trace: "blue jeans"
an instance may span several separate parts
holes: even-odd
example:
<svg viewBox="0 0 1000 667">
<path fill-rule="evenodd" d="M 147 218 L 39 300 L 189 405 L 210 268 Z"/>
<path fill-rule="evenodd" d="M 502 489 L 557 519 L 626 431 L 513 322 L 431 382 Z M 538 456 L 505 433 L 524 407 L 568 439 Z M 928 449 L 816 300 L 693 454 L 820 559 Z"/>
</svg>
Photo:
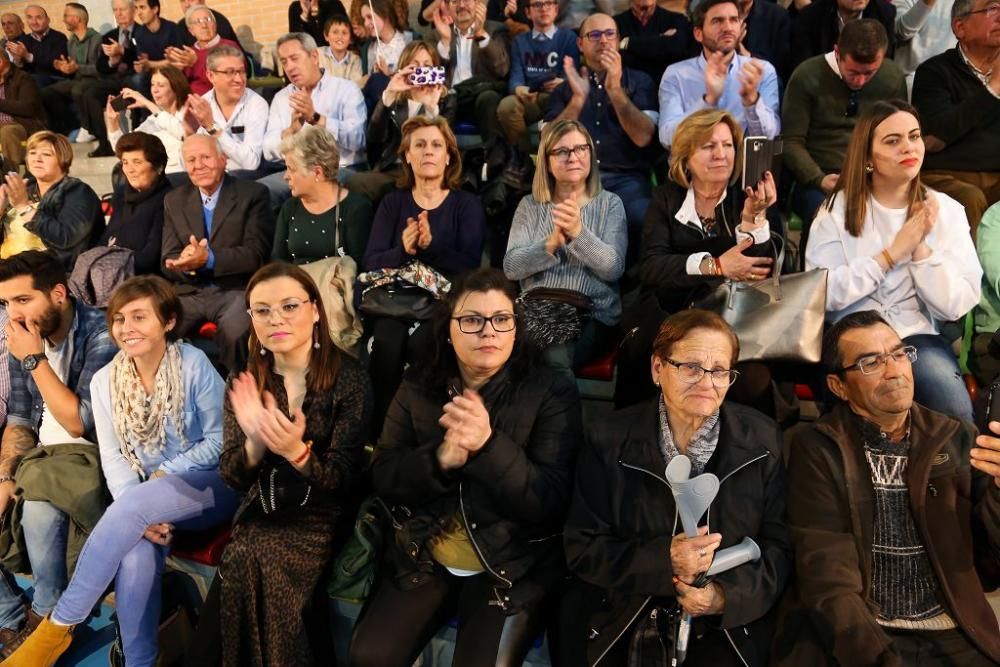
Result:
<svg viewBox="0 0 1000 667">
<path fill-rule="evenodd" d="M 33 576 L 34 590 L 32 608 L 35 613 L 44 616 L 52 610 L 67 585 L 66 554 L 68 536 L 69 516 L 46 501 L 24 501 L 21 525 Z"/>
<path fill-rule="evenodd" d="M 99 602 L 111 581 L 115 580 L 116 605 L 126 662 L 130 667 L 153 666 L 158 654 L 158 630 L 160 618 L 160 585 L 164 562 L 169 549 L 144 539 L 144 533 L 149 524 L 170 523 L 180 530 L 203 530 L 230 520 L 238 505 L 239 496 L 224 483 L 216 470 L 179 473 L 151 480 L 130 488 L 109 507 L 90 535 L 81 553 L 73 577 L 52 613 L 52 617 L 59 623 L 74 625 L 85 622 L 93 607 Z"/>
<path fill-rule="evenodd" d="M 973 406 L 961 375 L 957 360 L 951 346 L 942 336 L 934 334 L 920 334 L 906 337 L 903 342 L 918 348 L 918 358 L 913 367 L 915 401 L 928 408 L 968 421 L 974 421 Z"/>
</svg>

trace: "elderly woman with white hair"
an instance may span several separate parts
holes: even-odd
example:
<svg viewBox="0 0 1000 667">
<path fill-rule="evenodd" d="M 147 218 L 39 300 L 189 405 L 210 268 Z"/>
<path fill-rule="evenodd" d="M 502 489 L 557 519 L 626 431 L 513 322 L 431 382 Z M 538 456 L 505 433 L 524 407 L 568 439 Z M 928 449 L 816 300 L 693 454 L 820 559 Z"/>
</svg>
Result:
<svg viewBox="0 0 1000 667">
<path fill-rule="evenodd" d="M 340 255 L 350 256 L 360 267 L 370 232 L 373 215 L 372 203 L 367 197 L 351 192 L 338 182 L 339 152 L 334 137 L 323 128 L 307 125 L 281 142 L 280 150 L 286 165 L 285 179 L 293 197 L 284 203 L 278 215 L 271 259 L 302 264 Z"/>
</svg>

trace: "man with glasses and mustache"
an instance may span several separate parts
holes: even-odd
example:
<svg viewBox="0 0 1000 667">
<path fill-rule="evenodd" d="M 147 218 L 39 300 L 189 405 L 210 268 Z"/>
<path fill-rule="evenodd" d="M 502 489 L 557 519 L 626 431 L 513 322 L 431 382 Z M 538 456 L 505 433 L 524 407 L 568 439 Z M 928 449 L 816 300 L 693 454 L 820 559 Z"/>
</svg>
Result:
<svg viewBox="0 0 1000 667">
<path fill-rule="evenodd" d="M 857 116 L 874 101 L 886 99 L 906 99 L 907 91 L 903 73 L 894 62 L 885 58 L 888 40 L 884 27 L 874 19 L 862 19 L 845 25 L 832 52 L 811 58 L 800 65 L 790 78 L 785 92 L 782 109 L 784 162 L 797 181 L 791 207 L 803 220 L 803 249 L 812 219 L 825 198 L 836 185 Z"/>
<path fill-rule="evenodd" d="M 921 177 L 925 184 L 958 200 L 965 208 L 974 235 L 985 210 L 1000 200 L 1000 3 L 996 0 L 955 0 L 951 13 L 951 28 L 958 41 L 957 46 L 927 60 L 917 68 L 913 83 L 912 102 L 920 113 L 927 150 Z"/>
<path fill-rule="evenodd" d="M 576 35 L 572 31 L 557 27 L 555 23 L 558 11 L 558 2 L 554 0 L 528 0 L 528 13 L 533 29 L 517 36 L 512 42 L 510 75 L 508 82 L 508 96 L 501 100 L 497 112 L 497 119 L 510 151 L 504 179 L 511 187 L 527 189 L 531 165 L 530 158 L 531 144 L 527 126 L 542 120 L 549 96 L 562 83 L 563 57 L 570 56 L 575 62 L 580 58 Z"/>
<path fill-rule="evenodd" d="M 547 108 L 546 123 L 561 119 L 577 120 L 585 126 L 595 143 L 602 187 L 620 196 L 625 206 L 627 219 L 633 240 L 637 242 L 649 202 L 651 190 L 649 168 L 658 148 L 655 141 L 657 110 L 654 82 L 643 72 L 623 67 L 616 24 L 613 17 L 597 12 L 583 22 L 577 42 L 586 65 L 578 70 L 571 57 L 564 57 L 565 82 L 553 91 Z"/>
<path fill-rule="evenodd" d="M 207 72 L 213 88 L 201 96 L 189 96 L 187 104 L 190 118 L 193 122 L 188 131 L 214 136 L 226 157 L 226 170 L 239 178 L 254 180 L 264 175 L 258 171 L 260 165 L 269 109 L 267 102 L 258 94 L 247 87 L 246 65 L 241 51 L 232 45 L 221 45 L 212 50 L 207 57 Z"/>
<path fill-rule="evenodd" d="M 996 617 L 983 592 L 1000 584 L 1000 437 L 1000 423 L 992 422 L 990 435 L 978 435 L 973 425 L 923 407 L 914 401 L 913 363 L 920 363 L 914 347 L 907 345 L 875 310 L 853 312 L 831 326 L 824 337 L 822 356 L 829 388 L 841 402 L 830 413 L 794 432 L 789 448 L 787 516 L 796 556 L 796 577 L 784 605 L 771 657 L 775 665 L 941 666 L 985 667 L 1000 662 L 1000 634 Z"/>
<path fill-rule="evenodd" d="M 702 45 L 702 54 L 674 64 L 667 68 L 659 84 L 659 138 L 662 145 L 669 149 L 676 126 L 692 112 L 704 108 L 717 108 L 730 112 L 742 125 L 747 136 L 763 136 L 774 138 L 780 131 L 778 79 L 774 67 L 765 61 L 740 55 L 737 50 L 743 29 L 743 23 L 736 0 L 703 0 L 695 9 L 693 19 L 695 40 Z"/>
</svg>

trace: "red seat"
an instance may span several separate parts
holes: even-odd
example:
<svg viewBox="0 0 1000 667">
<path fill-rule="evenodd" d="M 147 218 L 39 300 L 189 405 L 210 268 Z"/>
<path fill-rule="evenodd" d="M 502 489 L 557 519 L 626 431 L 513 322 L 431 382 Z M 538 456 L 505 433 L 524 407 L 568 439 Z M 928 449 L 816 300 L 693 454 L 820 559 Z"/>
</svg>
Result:
<svg viewBox="0 0 1000 667">
<path fill-rule="evenodd" d="M 811 387 L 806 384 L 796 384 L 794 387 L 795 396 L 801 401 L 815 401 L 814 394 Z"/>
<path fill-rule="evenodd" d="M 609 382 L 614 379 L 615 368 L 620 352 L 620 348 L 616 345 L 608 352 L 580 368 L 576 370 L 575 376 L 579 379 Z"/>
<path fill-rule="evenodd" d="M 975 404 L 978 399 L 979 393 L 979 387 L 977 382 L 972 374 L 963 374 L 962 377 L 966 388 L 972 402 Z"/>
<path fill-rule="evenodd" d="M 212 339 L 215 337 L 218 328 L 216 323 L 210 322 L 205 322 L 200 328 L 198 334 L 199 337 L 205 339 Z"/>
<path fill-rule="evenodd" d="M 192 561 L 201 564 L 209 566 L 218 566 L 223 551 L 231 538 L 231 529 L 229 525 L 224 525 L 210 530 L 193 532 L 179 532 L 175 534 L 175 539 L 171 547 L 171 553 L 174 557 Z"/>
</svg>

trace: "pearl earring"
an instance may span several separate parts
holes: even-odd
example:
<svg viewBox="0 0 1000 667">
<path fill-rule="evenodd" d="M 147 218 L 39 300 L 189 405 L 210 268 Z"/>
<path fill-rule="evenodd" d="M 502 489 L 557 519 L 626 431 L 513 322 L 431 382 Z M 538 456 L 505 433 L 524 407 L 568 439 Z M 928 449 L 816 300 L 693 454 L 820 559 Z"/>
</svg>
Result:
<svg viewBox="0 0 1000 667">
<path fill-rule="evenodd" d="M 266 356 L 266 349 L 262 346 L 260 349 L 260 355 L 262 356 Z"/>
<path fill-rule="evenodd" d="M 318 324 L 314 325 L 313 344 L 313 348 L 317 350 L 320 349 L 320 346 L 318 330 Z"/>
</svg>

